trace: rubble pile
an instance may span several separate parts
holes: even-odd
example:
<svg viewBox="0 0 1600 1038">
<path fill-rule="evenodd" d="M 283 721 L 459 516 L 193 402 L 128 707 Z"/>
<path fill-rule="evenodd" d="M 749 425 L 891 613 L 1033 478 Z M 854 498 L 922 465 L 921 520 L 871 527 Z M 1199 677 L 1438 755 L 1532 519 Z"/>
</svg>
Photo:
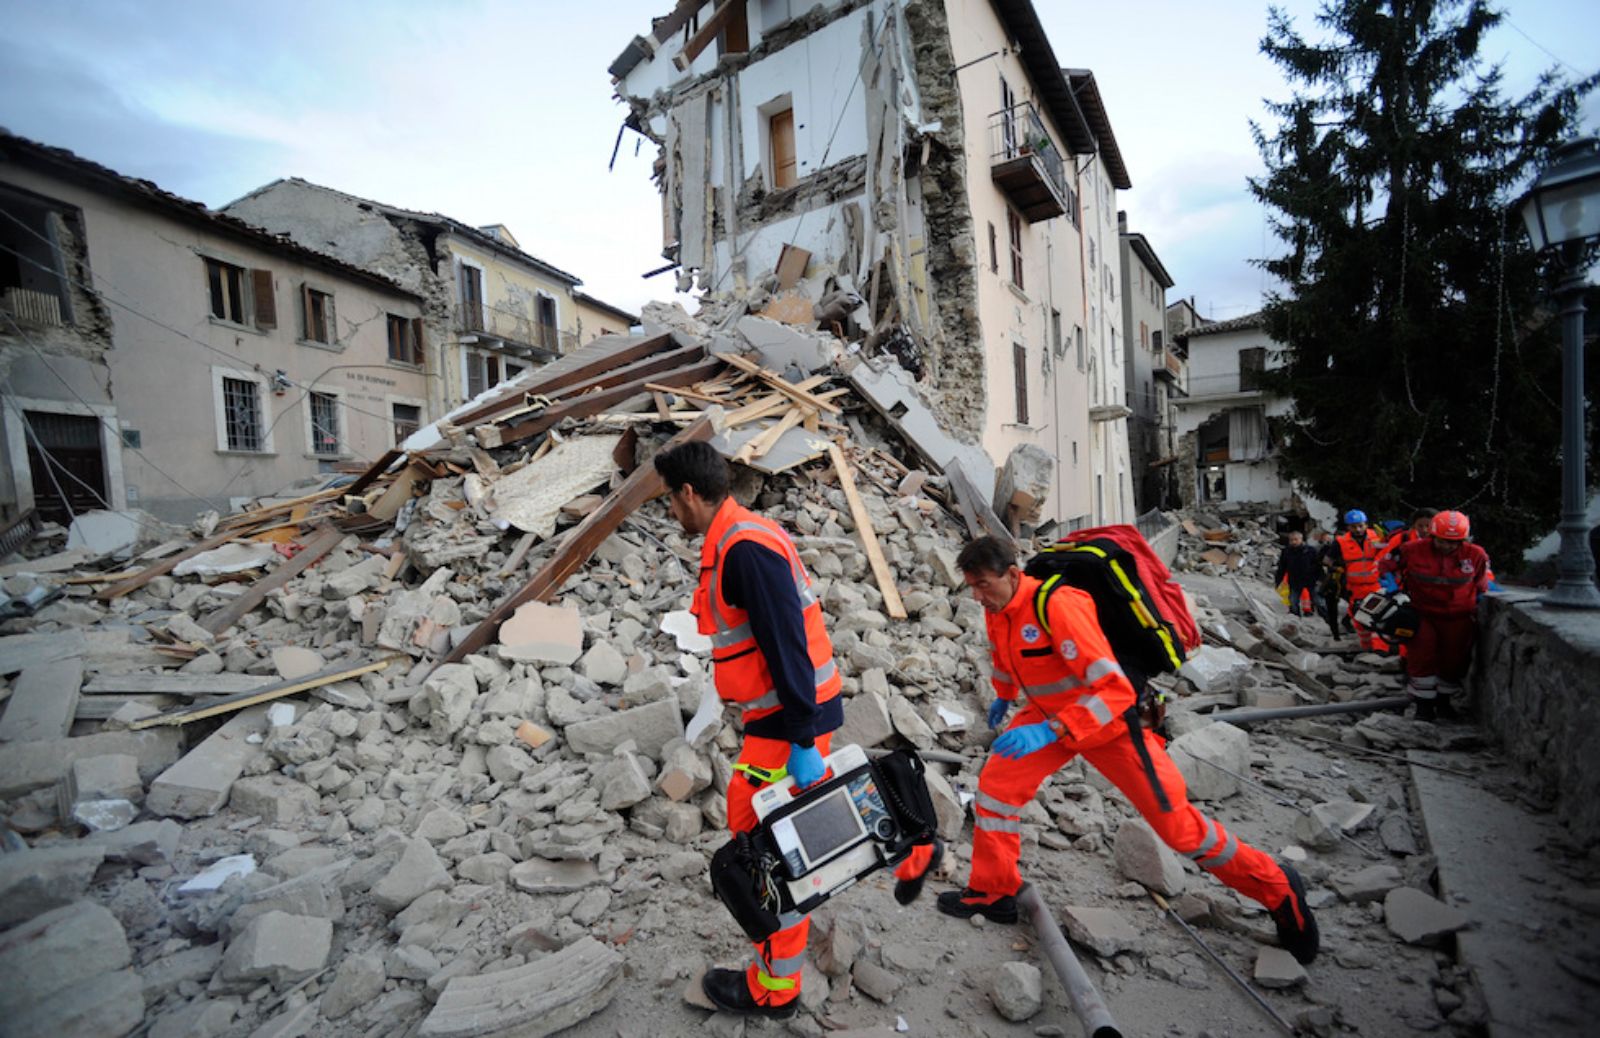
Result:
<svg viewBox="0 0 1600 1038">
<path fill-rule="evenodd" d="M 1172 569 L 1197 572 L 1212 576 L 1230 575 L 1271 584 L 1284 541 L 1276 525 L 1277 513 L 1247 508 L 1227 513 L 1199 510 L 1177 514 L 1181 527 L 1178 549 Z"/>
</svg>

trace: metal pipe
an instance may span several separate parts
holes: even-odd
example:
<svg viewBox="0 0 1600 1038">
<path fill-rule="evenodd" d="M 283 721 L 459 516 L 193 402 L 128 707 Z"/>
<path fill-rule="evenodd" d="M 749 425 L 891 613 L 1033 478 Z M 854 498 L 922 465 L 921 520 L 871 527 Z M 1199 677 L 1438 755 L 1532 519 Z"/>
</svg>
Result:
<svg viewBox="0 0 1600 1038">
<path fill-rule="evenodd" d="M 1025 883 L 1017 895 L 1018 903 L 1028 911 L 1035 930 L 1039 937 L 1044 955 L 1054 969 L 1067 992 L 1075 1013 L 1090 1038 L 1120 1038 L 1121 1033 L 1097 990 L 1079 962 L 1036 888 L 1030 883 Z"/>
<path fill-rule="evenodd" d="M 1562 383 L 1562 450 L 1560 544 L 1557 560 L 1558 579 L 1541 601 L 1543 606 L 1579 609 L 1600 609 L 1600 594 L 1595 585 L 1595 561 L 1588 544 L 1589 524 L 1586 517 L 1586 451 L 1584 409 L 1584 293 L 1586 286 L 1582 241 L 1563 245 L 1559 261 L 1564 269 L 1555 295 L 1561 306 L 1563 372 Z"/>
<path fill-rule="evenodd" d="M 1213 721 L 1224 721 L 1237 725 L 1254 723 L 1271 720 L 1303 718 L 1350 713 L 1365 713 L 1383 710 L 1404 708 L 1410 701 L 1409 696 L 1392 696 L 1382 698 L 1340 703 L 1331 703 L 1297 707 L 1246 709 L 1234 710 L 1202 715 Z"/>
<path fill-rule="evenodd" d="M 1246 981 L 1206 943 L 1196 930 L 1176 912 L 1160 894 L 1151 889 L 1150 894 L 1164 912 L 1180 925 L 1208 956 L 1265 1012 L 1288 1034 L 1293 1035 L 1297 1033 L 1295 1028 L 1280 1014 Z"/>
</svg>

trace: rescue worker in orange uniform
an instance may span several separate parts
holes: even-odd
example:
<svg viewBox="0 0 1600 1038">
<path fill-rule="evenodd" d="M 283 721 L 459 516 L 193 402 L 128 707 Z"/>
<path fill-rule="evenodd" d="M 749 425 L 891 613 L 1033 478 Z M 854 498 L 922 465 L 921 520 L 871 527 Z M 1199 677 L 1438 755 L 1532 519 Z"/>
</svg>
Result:
<svg viewBox="0 0 1600 1038">
<path fill-rule="evenodd" d="M 1470 524 L 1468 518 L 1459 511 L 1443 511 L 1431 518 L 1430 538 L 1408 542 L 1383 560 L 1384 571 L 1400 582 L 1420 616 L 1417 633 L 1409 643 L 1406 659 L 1407 690 L 1416 707 L 1416 719 L 1425 721 L 1454 716 L 1451 698 L 1459 694 L 1470 664 L 1475 637 L 1478 599 L 1491 583 L 1488 554 L 1480 547 L 1469 542 Z"/>
<path fill-rule="evenodd" d="M 1380 590 L 1377 557 L 1384 544 L 1379 535 L 1369 528 L 1366 515 L 1360 510 L 1351 510 L 1345 514 L 1346 532 L 1335 539 L 1336 550 L 1344 565 L 1344 590 L 1350 617 L 1362 648 L 1371 649 L 1384 647 L 1367 628 L 1354 620 L 1356 608 L 1366 595 Z"/>
<path fill-rule="evenodd" d="M 730 478 L 725 460 L 705 442 L 692 442 L 658 453 L 652 463 L 669 488 L 669 511 L 689 535 L 703 534 L 699 580 L 692 605 L 699 631 L 712 639 L 713 679 L 718 696 L 741 707 L 744 738 L 727 795 L 728 825 L 735 834 L 753 829 L 759 821 L 751 802 L 758 787 L 791 775 L 800 789 L 822 780 L 832 734 L 842 723 L 841 679 L 812 583 L 789 536 L 778 524 L 739 505 L 729 494 Z M 755 945 L 755 961 L 744 970 L 711 969 L 702 981 L 705 994 L 721 1011 L 785 1019 L 797 1013 L 809 927 L 806 915 L 783 918 L 784 928 Z M 939 864 L 935 847 L 918 848 L 896 873 L 902 880 L 895 893 L 905 903 L 919 891 L 925 871 Z"/>
<path fill-rule="evenodd" d="M 1049 635 L 1040 629 L 1033 599 L 1041 583 L 1018 569 L 1013 549 L 991 536 L 968 543 L 956 560 L 966 582 L 984 609 L 993 662 L 992 684 L 998 696 L 987 713 L 991 727 L 999 727 L 1012 703 L 1021 699 L 1024 707 L 994 743 L 980 774 L 976 799 L 971 875 L 965 889 L 939 895 L 938 910 L 963 919 L 976 915 L 1007 924 L 1017 920 L 1021 815 L 1045 779 L 1080 754 L 1118 788 L 1169 846 L 1270 911 L 1282 945 L 1302 963 L 1311 963 L 1319 950 L 1318 930 L 1297 871 L 1244 842 L 1187 801 L 1183 776 L 1166 752 L 1164 740 L 1127 719 L 1138 697 L 1100 629 L 1093 598 L 1079 589 L 1060 585 L 1048 598 Z"/>
</svg>

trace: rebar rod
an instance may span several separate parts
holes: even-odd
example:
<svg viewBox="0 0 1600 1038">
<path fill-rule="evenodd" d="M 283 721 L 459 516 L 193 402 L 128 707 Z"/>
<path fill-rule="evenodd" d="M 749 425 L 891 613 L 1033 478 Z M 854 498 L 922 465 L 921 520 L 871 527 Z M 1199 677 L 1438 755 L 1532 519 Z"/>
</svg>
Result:
<svg viewBox="0 0 1600 1038">
<path fill-rule="evenodd" d="M 1120 1038 L 1121 1033 L 1099 993 L 1071 949 L 1050 911 L 1034 886 L 1029 883 L 1024 885 L 1017 895 L 1018 903 L 1028 911 L 1046 958 L 1054 969 L 1066 990 L 1076 1015 L 1089 1038 Z"/>
<path fill-rule="evenodd" d="M 1208 945 L 1195 929 L 1176 912 L 1159 893 L 1151 890 L 1150 895 L 1165 913 L 1172 918 L 1227 975 L 1241 989 L 1288 1034 L 1293 1035 L 1297 1033 L 1296 1028 L 1272 1007 L 1260 994 Z"/>
</svg>

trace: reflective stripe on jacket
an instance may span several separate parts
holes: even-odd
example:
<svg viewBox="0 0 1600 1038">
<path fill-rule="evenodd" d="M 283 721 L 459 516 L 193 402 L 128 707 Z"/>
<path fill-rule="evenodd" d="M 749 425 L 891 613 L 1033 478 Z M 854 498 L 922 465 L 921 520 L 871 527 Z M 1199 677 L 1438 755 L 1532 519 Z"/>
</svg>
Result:
<svg viewBox="0 0 1600 1038">
<path fill-rule="evenodd" d="M 1033 601 L 1041 581 L 1023 574 L 1014 597 L 1000 613 L 986 613 L 986 624 L 992 652 L 992 683 L 998 695 L 1008 700 L 1024 696 L 1061 721 L 1068 731 L 1067 743 L 1080 749 L 1100 745 L 1124 731 L 1111 725 L 1136 702 L 1135 691 L 1119 666 L 1100 627 L 1092 596 L 1068 585 L 1059 586 L 1048 598 L 1049 634 L 1040 628 Z"/>
<path fill-rule="evenodd" d="M 730 604 L 723 596 L 720 581 L 721 567 L 728 551 L 742 541 L 753 541 L 781 555 L 789 564 L 801 606 L 809 657 L 813 666 L 815 703 L 823 703 L 837 696 L 842 684 L 819 604 L 792 541 L 778 524 L 738 505 L 730 495 L 720 506 L 705 536 L 701 554 L 700 578 L 693 605 L 700 633 L 711 636 L 714 683 L 720 698 L 742 705 L 745 725 L 778 712 L 782 706 L 766 659 L 755 641 L 747 612 Z"/>
<path fill-rule="evenodd" d="M 1357 599 L 1380 588 L 1376 558 L 1384 544 L 1376 533 L 1369 528 L 1364 541 L 1358 544 L 1348 531 L 1336 538 L 1336 544 L 1346 570 L 1345 585 L 1352 598 Z"/>
</svg>

